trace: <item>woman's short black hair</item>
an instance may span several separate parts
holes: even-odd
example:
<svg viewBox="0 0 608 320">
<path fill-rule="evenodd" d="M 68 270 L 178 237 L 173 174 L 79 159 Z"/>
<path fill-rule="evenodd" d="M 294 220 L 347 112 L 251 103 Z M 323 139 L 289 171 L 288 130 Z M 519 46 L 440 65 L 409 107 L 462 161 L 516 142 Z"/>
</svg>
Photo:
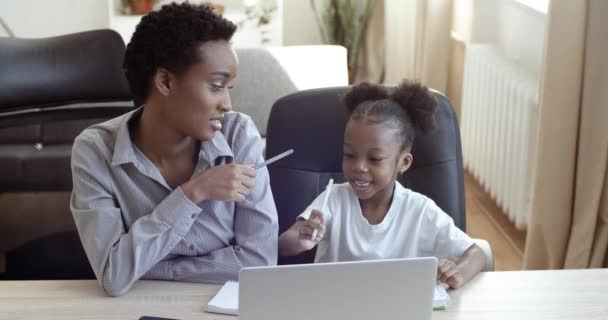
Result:
<svg viewBox="0 0 608 320">
<path fill-rule="evenodd" d="M 386 123 L 398 129 L 398 136 L 401 141 L 401 150 L 410 149 L 413 144 L 417 128 L 424 132 L 432 130 L 435 125 L 435 113 L 437 106 L 437 101 L 427 87 L 412 81 L 404 80 L 395 90 L 390 92 L 384 86 L 365 82 L 353 86 L 350 91 L 346 93 L 343 100 L 349 115 L 349 119 L 364 119 L 371 123 Z"/>
<path fill-rule="evenodd" d="M 158 67 L 163 67 L 177 74 L 184 71 L 190 66 L 198 62 L 198 46 L 206 41 L 221 40 L 230 41 L 236 29 L 236 25 L 219 15 L 213 12 L 211 7 L 207 5 L 194 5 L 186 2 L 180 4 L 172 3 L 164 6 L 158 11 L 151 12 L 142 18 L 136 29 L 126 50 L 123 67 L 132 92 L 138 100 L 145 100 L 148 96 L 151 81 Z"/>
</svg>

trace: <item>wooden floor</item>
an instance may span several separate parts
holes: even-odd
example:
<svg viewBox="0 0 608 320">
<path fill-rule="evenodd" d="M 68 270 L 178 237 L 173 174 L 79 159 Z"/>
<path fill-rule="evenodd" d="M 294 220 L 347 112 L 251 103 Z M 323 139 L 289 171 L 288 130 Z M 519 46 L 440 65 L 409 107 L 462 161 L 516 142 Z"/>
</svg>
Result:
<svg viewBox="0 0 608 320">
<path fill-rule="evenodd" d="M 495 203 L 471 175 L 465 172 L 465 184 L 467 219 L 467 233 L 474 238 L 481 238 L 486 240 L 490 243 L 493 253 L 496 271 L 500 271 L 521 270 L 523 258 L 523 253 L 525 245 L 525 231 L 517 230 L 502 211 L 497 207 Z"/>
</svg>

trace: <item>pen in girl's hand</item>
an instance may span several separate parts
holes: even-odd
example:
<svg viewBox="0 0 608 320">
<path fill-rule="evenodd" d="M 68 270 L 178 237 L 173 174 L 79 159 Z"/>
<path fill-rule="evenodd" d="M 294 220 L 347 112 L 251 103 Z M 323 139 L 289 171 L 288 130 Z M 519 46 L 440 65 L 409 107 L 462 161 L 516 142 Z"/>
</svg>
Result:
<svg viewBox="0 0 608 320">
<path fill-rule="evenodd" d="M 322 205 L 320 209 L 321 212 L 324 213 L 327 203 L 331 189 L 333 185 L 333 179 L 330 179 L 328 185 L 327 185 L 325 190 L 326 192 L 323 200 Z M 316 229 L 314 229 L 311 236 L 311 240 L 315 241 L 314 240 L 317 236 L 318 230 Z"/>
</svg>

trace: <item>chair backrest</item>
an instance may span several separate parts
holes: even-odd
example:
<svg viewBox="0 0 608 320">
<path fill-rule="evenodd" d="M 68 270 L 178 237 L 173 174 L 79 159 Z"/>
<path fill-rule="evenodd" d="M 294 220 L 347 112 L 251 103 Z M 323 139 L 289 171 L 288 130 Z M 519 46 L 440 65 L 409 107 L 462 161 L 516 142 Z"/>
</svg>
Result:
<svg viewBox="0 0 608 320">
<path fill-rule="evenodd" d="M 0 192 L 7 192 L 72 191 L 70 160 L 73 139 L 85 128 L 132 110 L 133 102 L 122 67 L 125 45 L 117 33 L 110 30 L 98 30 L 41 39 L 0 38 L 0 138 Z M 67 202 L 65 212 L 39 211 L 46 217 L 31 222 L 26 229 L 32 233 L 21 237 L 32 240 L 16 247 L 0 249 L 7 252 L 6 259 L 7 272 L 4 277 L 10 279 L 66 279 L 94 277 L 79 240 L 76 231 L 48 230 L 37 222 L 51 219 L 49 215 L 61 215 L 61 220 L 72 219 Z M 9 228 L 11 221 L 4 220 L 2 228 Z M 5 202 L 6 207 L 17 207 Z"/>
<path fill-rule="evenodd" d="M 267 158 L 291 148 L 295 151 L 293 155 L 269 166 L 270 182 L 279 216 L 279 232 L 283 232 L 293 224 L 296 218 L 314 199 L 323 189 L 331 177 L 337 182 L 344 182 L 341 167 L 344 130 L 347 118 L 346 111 L 340 100 L 349 87 L 332 88 L 303 91 L 279 99 L 273 106 L 268 123 L 266 152 Z M 418 131 L 412 152 L 414 160 L 411 168 L 399 180 L 406 187 L 429 196 L 446 212 L 451 216 L 458 227 L 465 231 L 465 205 L 462 154 L 459 129 L 452 106 L 447 98 L 439 92 L 433 92 L 439 103 L 436 119 L 437 129 L 425 134 Z M 305 263 L 313 261 L 314 254 L 311 250 L 296 257 L 279 259 L 279 263 Z"/>
</svg>

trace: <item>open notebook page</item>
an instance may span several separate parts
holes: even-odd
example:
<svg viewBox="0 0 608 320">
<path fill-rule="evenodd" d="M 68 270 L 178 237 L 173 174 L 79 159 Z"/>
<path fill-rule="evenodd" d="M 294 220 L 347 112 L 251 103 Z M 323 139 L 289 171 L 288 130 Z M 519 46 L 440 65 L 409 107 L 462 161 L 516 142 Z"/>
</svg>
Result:
<svg viewBox="0 0 608 320">
<path fill-rule="evenodd" d="M 234 315 L 238 315 L 238 304 L 239 286 L 238 282 L 232 281 L 227 281 L 224 285 L 220 290 L 208 304 L 207 307 L 207 311 L 213 313 L 227 314 Z"/>
</svg>

